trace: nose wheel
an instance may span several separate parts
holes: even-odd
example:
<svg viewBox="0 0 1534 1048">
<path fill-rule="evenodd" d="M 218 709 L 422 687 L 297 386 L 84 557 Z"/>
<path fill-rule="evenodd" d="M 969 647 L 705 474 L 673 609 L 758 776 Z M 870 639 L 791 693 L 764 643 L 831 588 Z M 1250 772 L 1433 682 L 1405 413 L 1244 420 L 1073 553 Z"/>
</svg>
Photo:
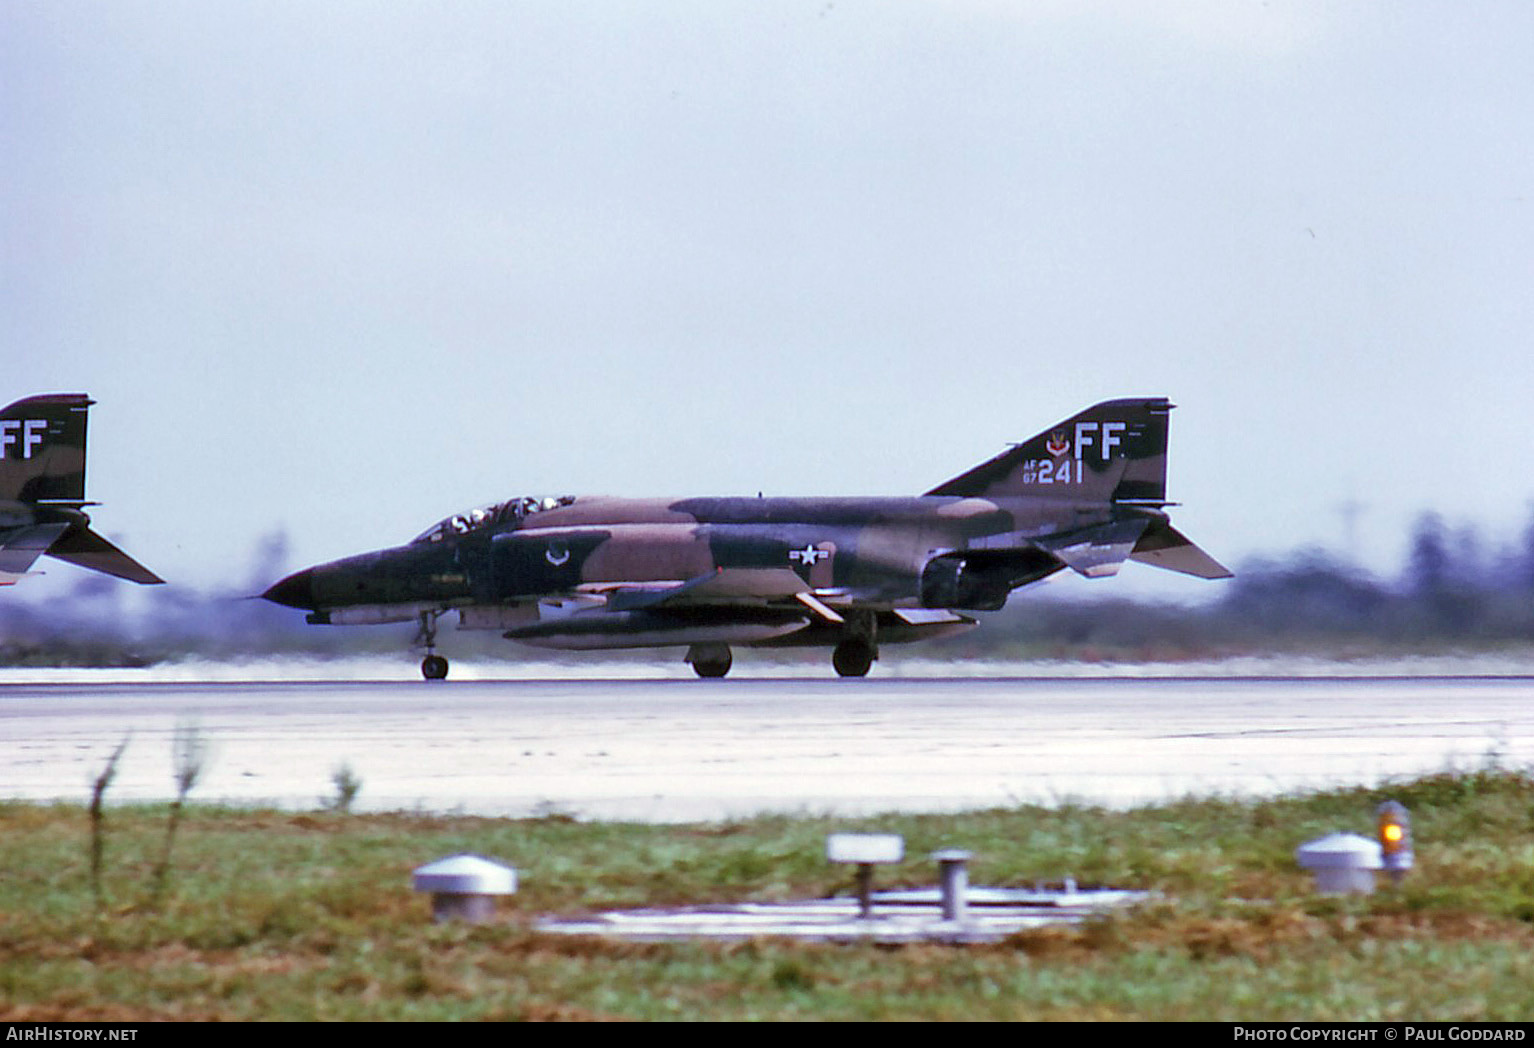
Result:
<svg viewBox="0 0 1534 1048">
<path fill-rule="evenodd" d="M 425 646 L 426 654 L 421 663 L 421 670 L 424 680 L 442 680 L 447 677 L 449 669 L 448 659 L 435 653 L 436 618 L 441 612 L 423 611 L 420 615 L 420 625 L 415 643 Z"/>
</svg>

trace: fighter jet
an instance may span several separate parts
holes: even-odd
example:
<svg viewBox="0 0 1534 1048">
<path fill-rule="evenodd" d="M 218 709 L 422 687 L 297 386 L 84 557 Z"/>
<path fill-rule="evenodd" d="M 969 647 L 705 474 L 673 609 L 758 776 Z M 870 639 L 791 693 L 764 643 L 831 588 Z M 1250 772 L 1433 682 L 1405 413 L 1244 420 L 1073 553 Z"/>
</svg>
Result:
<svg viewBox="0 0 1534 1048">
<path fill-rule="evenodd" d="M 84 499 L 87 413 L 92 401 L 85 394 L 51 394 L 30 397 L 13 403 L 0 412 L 0 585 L 11 585 L 26 575 L 38 557 L 45 554 L 89 569 L 143 584 L 159 584 L 164 581 L 91 529 Z"/>
<path fill-rule="evenodd" d="M 1091 580 L 1116 574 L 1126 558 L 1202 578 L 1229 578 L 1230 572 L 1169 524 L 1165 486 L 1169 402 L 1164 398 L 1110 400 L 1087 409 L 919 496 L 871 498 L 696 497 L 692 498 L 520 497 L 445 518 L 403 545 L 310 567 L 279 581 L 262 595 L 270 601 L 307 611 L 310 624 L 418 622 L 425 678 L 444 679 L 449 663 L 434 650 L 437 618 L 456 610 L 460 629 L 498 630 L 508 639 L 546 648 L 583 650 L 679 646 L 700 677 L 723 677 L 732 666 L 732 647 L 831 647 L 833 668 L 845 678 L 867 675 L 882 645 L 946 636 L 978 624 L 968 612 L 1000 610 L 1012 591 L 1068 569 Z"/>
</svg>

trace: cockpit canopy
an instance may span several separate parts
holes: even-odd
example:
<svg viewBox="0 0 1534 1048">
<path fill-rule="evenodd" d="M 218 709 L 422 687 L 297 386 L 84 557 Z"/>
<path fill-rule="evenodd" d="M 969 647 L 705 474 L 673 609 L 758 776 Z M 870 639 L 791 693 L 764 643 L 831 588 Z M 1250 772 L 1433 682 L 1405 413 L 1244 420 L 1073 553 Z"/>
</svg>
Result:
<svg viewBox="0 0 1534 1048">
<path fill-rule="evenodd" d="M 554 497 L 521 497 L 479 508 L 445 518 L 432 526 L 412 540 L 410 544 L 435 543 L 451 536 L 460 536 L 487 527 L 518 523 L 532 514 L 571 504 L 575 501 L 574 496 Z"/>
</svg>

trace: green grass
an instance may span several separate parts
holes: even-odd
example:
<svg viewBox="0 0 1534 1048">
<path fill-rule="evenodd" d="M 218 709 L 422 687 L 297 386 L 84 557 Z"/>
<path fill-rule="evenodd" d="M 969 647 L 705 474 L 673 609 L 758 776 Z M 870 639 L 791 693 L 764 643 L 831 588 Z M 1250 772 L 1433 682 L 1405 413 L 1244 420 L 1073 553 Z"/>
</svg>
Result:
<svg viewBox="0 0 1534 1048">
<path fill-rule="evenodd" d="M 863 820 L 769 817 L 735 823 L 669 826 L 409 815 L 301 814 L 191 806 L 183 813 L 167 888 L 156 905 L 151 888 L 169 814 L 168 805 L 109 808 L 101 908 L 89 885 L 89 820 L 83 807 L 0 804 L 0 1019 L 1030 1019 L 1277 1020 L 1528 1019 L 1534 1001 L 1534 778 L 1495 768 L 1405 781 L 1385 790 L 1353 789 L 1255 802 L 1192 800 L 1118 812 L 1067 804 L 940 816 L 894 816 Z M 849 828 L 904 833 L 909 861 L 879 874 L 880 887 L 932 883 L 931 850 L 952 845 L 974 850 L 973 883 L 1024 885 L 1069 874 L 1082 883 L 1158 891 L 1163 901 L 1126 917 L 1025 934 L 989 947 L 831 945 L 762 940 L 737 944 L 633 944 L 538 935 L 532 918 L 615 907 L 815 897 L 849 886 L 846 873 L 823 862 L 824 835 Z M 1370 833 L 1374 805 L 1391 796 L 1412 810 L 1419 867 L 1403 886 L 1364 898 L 1318 898 L 1292 859 L 1297 844 L 1336 829 Z M 488 925 L 433 925 L 409 881 L 414 866 L 467 850 L 517 865 L 521 890 Z"/>
</svg>

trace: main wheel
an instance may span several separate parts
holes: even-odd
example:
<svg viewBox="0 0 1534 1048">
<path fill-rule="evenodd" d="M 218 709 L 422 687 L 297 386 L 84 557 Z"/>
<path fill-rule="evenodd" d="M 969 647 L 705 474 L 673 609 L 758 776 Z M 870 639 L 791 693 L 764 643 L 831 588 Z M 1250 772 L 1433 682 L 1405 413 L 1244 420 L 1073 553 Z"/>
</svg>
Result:
<svg viewBox="0 0 1534 1048">
<path fill-rule="evenodd" d="M 866 642 L 855 640 L 847 640 L 837 645 L 832 654 L 832 662 L 837 673 L 843 677 L 863 677 L 868 673 L 874 658 L 874 652 Z"/>
<path fill-rule="evenodd" d="M 435 654 L 424 657 L 421 664 L 421 672 L 426 680 L 441 680 L 447 678 L 449 667 L 449 661 L 444 657 Z"/>
<path fill-rule="evenodd" d="M 722 678 L 728 673 L 732 665 L 732 653 L 727 645 L 710 645 L 696 645 L 689 650 L 688 659 L 699 678 Z"/>
</svg>

